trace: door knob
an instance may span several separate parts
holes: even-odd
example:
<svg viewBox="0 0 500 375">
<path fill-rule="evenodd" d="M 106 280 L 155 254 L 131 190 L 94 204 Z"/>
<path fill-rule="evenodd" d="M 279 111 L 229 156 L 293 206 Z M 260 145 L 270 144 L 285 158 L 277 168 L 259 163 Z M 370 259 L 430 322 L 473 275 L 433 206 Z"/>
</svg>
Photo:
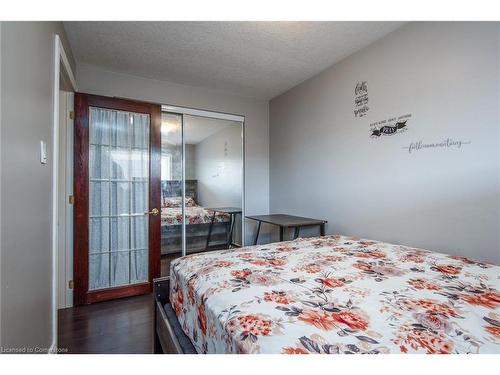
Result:
<svg viewBox="0 0 500 375">
<path fill-rule="evenodd" d="M 159 210 L 156 208 L 154 208 L 150 211 L 146 213 L 152 215 L 154 216 L 157 216 L 159 214 Z"/>
</svg>

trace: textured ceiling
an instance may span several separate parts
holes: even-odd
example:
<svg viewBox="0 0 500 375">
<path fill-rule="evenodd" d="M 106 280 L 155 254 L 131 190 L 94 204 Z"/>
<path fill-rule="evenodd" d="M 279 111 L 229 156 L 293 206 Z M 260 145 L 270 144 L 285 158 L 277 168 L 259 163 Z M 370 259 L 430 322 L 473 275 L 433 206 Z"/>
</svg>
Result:
<svg viewBox="0 0 500 375">
<path fill-rule="evenodd" d="M 76 61 L 99 66 L 113 71 L 189 85 L 211 88 L 239 95 L 263 99 L 269 99 L 282 93 L 401 26 L 403 22 L 65 22 L 64 24 Z"/>
</svg>

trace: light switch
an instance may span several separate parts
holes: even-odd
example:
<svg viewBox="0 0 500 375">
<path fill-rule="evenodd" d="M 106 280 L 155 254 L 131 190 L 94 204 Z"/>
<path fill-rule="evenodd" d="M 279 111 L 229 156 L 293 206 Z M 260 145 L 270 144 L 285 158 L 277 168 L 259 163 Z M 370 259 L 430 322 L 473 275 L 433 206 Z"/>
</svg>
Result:
<svg viewBox="0 0 500 375">
<path fill-rule="evenodd" d="M 43 164 L 47 164 L 47 145 L 45 141 L 41 140 L 40 143 L 40 163 Z"/>
</svg>

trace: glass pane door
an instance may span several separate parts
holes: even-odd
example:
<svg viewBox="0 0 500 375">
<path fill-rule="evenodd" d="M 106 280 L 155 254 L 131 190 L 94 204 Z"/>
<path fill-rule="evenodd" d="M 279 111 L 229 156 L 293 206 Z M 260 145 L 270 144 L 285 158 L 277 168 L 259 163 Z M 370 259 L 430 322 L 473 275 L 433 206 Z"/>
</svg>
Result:
<svg viewBox="0 0 500 375">
<path fill-rule="evenodd" d="M 89 291 L 139 283 L 148 281 L 148 239 L 149 161 L 150 117 L 146 114 L 89 107 L 89 278 Z"/>
</svg>

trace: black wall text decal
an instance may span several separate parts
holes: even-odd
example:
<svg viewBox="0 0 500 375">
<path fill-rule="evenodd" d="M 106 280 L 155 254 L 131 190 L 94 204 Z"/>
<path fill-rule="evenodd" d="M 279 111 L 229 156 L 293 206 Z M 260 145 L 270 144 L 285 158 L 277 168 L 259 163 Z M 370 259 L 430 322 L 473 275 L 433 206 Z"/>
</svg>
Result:
<svg viewBox="0 0 500 375">
<path fill-rule="evenodd" d="M 397 117 L 394 117 L 384 120 L 376 122 L 370 124 L 371 138 L 377 138 L 381 136 L 391 136 L 397 133 L 401 133 L 406 131 L 409 119 L 411 118 L 411 114 L 408 114 Z"/>
<path fill-rule="evenodd" d="M 377 136 L 377 137 L 383 134 L 386 135 L 391 135 L 402 129 L 406 127 L 407 120 L 399 122 L 398 122 L 393 126 L 382 126 L 381 128 L 372 130 L 372 136 Z"/>
<path fill-rule="evenodd" d="M 461 149 L 463 145 L 467 145 L 471 144 L 471 141 L 458 140 L 454 140 L 450 138 L 446 138 L 446 139 L 440 142 L 425 143 L 421 140 L 417 142 L 412 142 L 407 146 L 401 148 L 407 150 L 410 154 L 413 152 L 429 149 L 446 150 L 453 148 Z"/>
<path fill-rule="evenodd" d="M 355 90 L 354 107 L 354 111 L 355 117 L 362 117 L 366 115 L 369 110 L 368 103 L 368 97 L 367 84 L 366 80 L 356 84 Z"/>
</svg>

